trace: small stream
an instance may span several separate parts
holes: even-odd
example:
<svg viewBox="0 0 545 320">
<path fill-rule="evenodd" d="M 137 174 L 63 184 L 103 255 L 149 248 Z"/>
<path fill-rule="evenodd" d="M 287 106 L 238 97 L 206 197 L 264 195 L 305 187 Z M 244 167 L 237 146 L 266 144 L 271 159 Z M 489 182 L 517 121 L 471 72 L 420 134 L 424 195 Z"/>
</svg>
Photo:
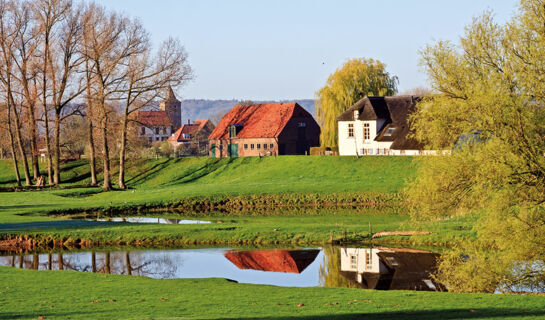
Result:
<svg viewBox="0 0 545 320">
<path fill-rule="evenodd" d="M 327 248 L 287 248 L 242 250 L 234 248 L 177 249 L 109 251 L 75 251 L 38 254 L 16 254 L 0 253 L 0 265 L 21 268 L 43 270 L 70 270 L 149 277 L 159 279 L 192 278 L 224 278 L 243 283 L 296 287 L 333 286 L 386 290 L 423 290 L 432 291 L 445 289 L 432 280 L 429 275 L 435 268 L 438 254 L 423 250 L 379 247 L 369 248 L 328 247 Z"/>
</svg>

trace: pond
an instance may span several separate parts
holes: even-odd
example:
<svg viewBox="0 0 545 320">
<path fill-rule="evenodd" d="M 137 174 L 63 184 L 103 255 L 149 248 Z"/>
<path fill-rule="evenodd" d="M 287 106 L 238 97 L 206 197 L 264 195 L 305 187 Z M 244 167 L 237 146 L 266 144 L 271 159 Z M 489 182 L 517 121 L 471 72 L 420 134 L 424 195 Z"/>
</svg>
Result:
<svg viewBox="0 0 545 320">
<path fill-rule="evenodd" d="M 434 270 L 438 254 L 421 250 L 379 247 L 367 248 L 328 247 L 324 248 L 270 249 L 259 249 L 243 250 L 231 248 L 179 249 L 112 251 L 92 251 L 64 252 L 45 254 L 8 255 L 7 252 L 0 256 L 0 265 L 21 268 L 44 270 L 70 270 L 143 276 L 160 279 L 187 278 L 225 278 L 242 283 L 263 284 L 279 286 L 302 287 L 327 286 L 353 287 L 386 290 L 423 290 L 432 291 L 445 289 L 430 278 L 430 273 Z"/>
<path fill-rule="evenodd" d="M 147 223 L 168 224 L 210 224 L 212 221 L 195 220 L 185 219 L 169 219 L 165 218 L 145 217 L 118 217 L 116 218 L 106 218 L 93 220 L 91 221 L 114 222 L 140 223 Z"/>
</svg>

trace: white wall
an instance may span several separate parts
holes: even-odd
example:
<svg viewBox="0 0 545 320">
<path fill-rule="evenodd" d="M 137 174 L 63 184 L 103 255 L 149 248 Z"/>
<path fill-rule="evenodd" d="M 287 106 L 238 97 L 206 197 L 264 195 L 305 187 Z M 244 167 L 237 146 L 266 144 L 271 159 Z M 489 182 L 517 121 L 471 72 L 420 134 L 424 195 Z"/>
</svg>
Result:
<svg viewBox="0 0 545 320">
<path fill-rule="evenodd" d="M 380 260 L 379 256 L 377 254 L 382 251 L 378 249 L 364 248 L 341 248 L 341 267 L 341 271 L 348 271 L 360 273 L 360 274 L 365 272 L 374 273 L 384 273 L 388 272 L 387 268 Z M 357 260 L 357 267 L 353 269 L 351 256 L 355 256 Z M 371 262 L 372 263 L 368 264 L 367 259 L 367 254 L 370 253 Z"/>
<path fill-rule="evenodd" d="M 147 139 L 151 138 L 152 142 L 167 140 L 174 132 L 171 131 L 171 127 L 167 126 L 167 127 L 160 126 L 159 129 L 159 134 L 155 134 L 155 127 L 150 128 L 148 127 L 143 127 L 145 128 L 145 132 L 146 133 L 142 134 L 142 127 L 141 125 L 138 129 L 138 136 Z M 166 132 L 164 135 L 163 132 L 163 128 L 166 128 Z"/>
</svg>

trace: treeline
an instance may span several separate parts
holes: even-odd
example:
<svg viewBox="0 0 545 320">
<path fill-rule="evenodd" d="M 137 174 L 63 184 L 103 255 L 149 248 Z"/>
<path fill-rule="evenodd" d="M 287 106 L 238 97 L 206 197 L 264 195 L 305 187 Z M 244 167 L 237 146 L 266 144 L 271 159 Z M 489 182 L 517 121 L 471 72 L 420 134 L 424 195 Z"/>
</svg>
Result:
<svg viewBox="0 0 545 320">
<path fill-rule="evenodd" d="M 44 178 L 40 177 L 39 144 L 43 147 L 47 163 L 47 182 L 51 185 L 60 184 L 60 167 L 62 143 L 61 132 L 69 140 L 77 137 L 86 148 L 90 166 L 92 184 L 97 184 L 96 160 L 102 161 L 103 179 L 103 189 L 112 189 L 112 151 L 117 151 L 119 159 L 119 187 L 125 188 L 124 177 L 128 138 L 133 121 L 132 114 L 163 95 L 168 87 L 179 87 L 191 78 L 192 73 L 187 61 L 187 55 L 179 40 L 169 38 L 154 50 L 148 33 L 140 21 L 106 9 L 94 3 L 66 0 L 36 0 L 30 1 L 0 0 L 0 137 L 13 161 L 14 173 L 19 187 L 24 179 L 25 185 L 44 184 Z M 75 127 L 84 129 L 84 133 L 72 131 Z M 24 175 L 20 176 L 20 166 Z"/>
</svg>

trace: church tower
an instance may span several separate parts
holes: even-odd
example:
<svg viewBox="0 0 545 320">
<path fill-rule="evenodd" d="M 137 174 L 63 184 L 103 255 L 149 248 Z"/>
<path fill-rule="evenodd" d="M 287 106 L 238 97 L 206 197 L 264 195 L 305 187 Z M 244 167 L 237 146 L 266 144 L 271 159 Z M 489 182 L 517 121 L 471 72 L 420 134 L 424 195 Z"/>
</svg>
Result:
<svg viewBox="0 0 545 320">
<path fill-rule="evenodd" d="M 160 104 L 160 110 L 166 112 L 171 121 L 172 127 L 173 132 L 181 127 L 182 120 L 181 103 L 176 97 L 171 87 L 169 85 L 166 98 Z"/>
</svg>

